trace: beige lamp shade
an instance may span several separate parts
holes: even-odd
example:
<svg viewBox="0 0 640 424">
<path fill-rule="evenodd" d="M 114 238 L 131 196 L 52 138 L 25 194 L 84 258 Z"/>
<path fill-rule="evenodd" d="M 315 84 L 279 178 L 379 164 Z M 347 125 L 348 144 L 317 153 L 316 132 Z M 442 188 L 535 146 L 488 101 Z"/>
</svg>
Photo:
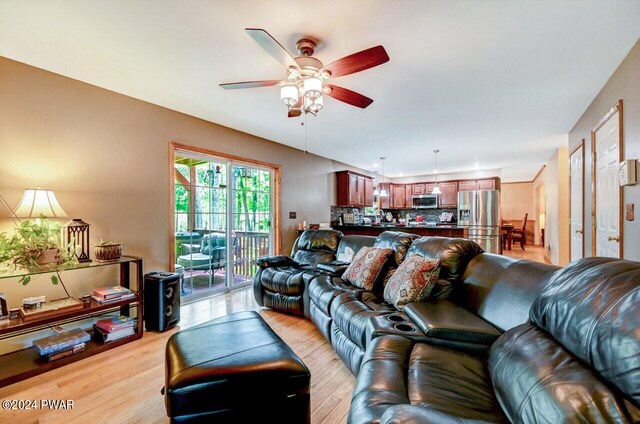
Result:
<svg viewBox="0 0 640 424">
<path fill-rule="evenodd" d="M 37 189 L 26 189 L 20 202 L 14 213 L 19 218 L 37 218 L 43 215 L 49 218 L 60 218 L 67 217 L 66 213 L 59 204 L 53 191 L 39 188 Z"/>
</svg>

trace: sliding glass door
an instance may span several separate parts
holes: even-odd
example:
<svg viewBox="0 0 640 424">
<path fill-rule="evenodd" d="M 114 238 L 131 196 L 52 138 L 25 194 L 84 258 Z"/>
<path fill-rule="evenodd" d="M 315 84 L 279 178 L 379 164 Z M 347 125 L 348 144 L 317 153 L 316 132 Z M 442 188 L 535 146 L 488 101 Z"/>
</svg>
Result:
<svg viewBox="0 0 640 424">
<path fill-rule="evenodd" d="M 184 275 L 182 293 L 184 300 L 195 299 L 245 285 L 250 284 L 257 269 L 256 260 L 259 256 L 270 254 L 272 250 L 273 228 L 273 185 L 274 173 L 271 169 L 220 157 L 175 149 L 173 164 L 174 183 L 173 196 L 173 240 L 176 271 Z"/>
<path fill-rule="evenodd" d="M 230 287 L 250 283 L 257 269 L 256 264 L 256 258 L 270 253 L 272 230 L 272 199 L 271 190 L 273 177 L 271 170 L 246 165 L 234 164 L 231 168 L 231 174 L 232 182 L 230 195 L 232 200 L 229 205 L 230 213 L 230 226 L 235 237 L 235 248 L 232 252 L 234 265 L 233 270 L 233 278 L 230 282 Z"/>
</svg>

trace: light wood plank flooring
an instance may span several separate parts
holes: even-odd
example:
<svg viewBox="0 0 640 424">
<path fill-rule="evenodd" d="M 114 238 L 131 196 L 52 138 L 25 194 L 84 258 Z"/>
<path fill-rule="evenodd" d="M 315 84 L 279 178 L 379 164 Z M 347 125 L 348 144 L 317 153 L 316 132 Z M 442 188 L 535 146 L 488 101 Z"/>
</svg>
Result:
<svg viewBox="0 0 640 424">
<path fill-rule="evenodd" d="M 81 423 L 85 424 L 110 423 L 168 423 L 160 390 L 164 384 L 164 347 L 169 336 L 179 329 L 175 329 L 164 333 L 146 332 L 142 339 L 36 377 L 0 389 L 0 399 L 69 399 L 74 401 L 75 409 L 67 411 L 40 410 L 20 411 L 5 411 L 0 409 L 0 423 Z M 337 356 L 331 346 L 308 320 L 262 309 L 254 301 L 252 290 L 244 289 L 200 301 L 183 306 L 179 328 L 187 328 L 214 318 L 245 310 L 258 310 L 265 320 L 302 359 L 311 371 L 311 396 L 312 424 L 345 423 L 348 411 L 355 378 Z"/>
<path fill-rule="evenodd" d="M 535 245 L 525 245 L 525 250 L 522 250 L 518 244 L 514 244 L 512 250 L 504 250 L 503 255 L 512 257 L 520 259 L 526 259 L 531 260 L 537 262 L 546 263 L 550 263 L 544 256 L 544 247 Z"/>
</svg>

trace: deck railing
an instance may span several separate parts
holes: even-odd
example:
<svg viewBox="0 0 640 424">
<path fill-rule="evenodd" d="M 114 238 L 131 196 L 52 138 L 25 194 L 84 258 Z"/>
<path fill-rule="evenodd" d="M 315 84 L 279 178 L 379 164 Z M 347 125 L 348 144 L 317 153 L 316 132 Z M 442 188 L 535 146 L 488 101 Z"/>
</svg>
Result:
<svg viewBox="0 0 640 424">
<path fill-rule="evenodd" d="M 253 277 L 257 270 L 256 259 L 269 254 L 269 234 L 262 232 L 240 231 L 234 231 L 236 239 L 234 249 L 234 275 L 238 276 Z"/>
</svg>

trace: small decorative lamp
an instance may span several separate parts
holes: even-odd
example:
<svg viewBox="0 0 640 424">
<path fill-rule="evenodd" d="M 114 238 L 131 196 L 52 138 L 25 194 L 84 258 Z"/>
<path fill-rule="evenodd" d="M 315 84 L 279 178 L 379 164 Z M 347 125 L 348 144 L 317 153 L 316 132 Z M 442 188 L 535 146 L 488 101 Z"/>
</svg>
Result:
<svg viewBox="0 0 640 424">
<path fill-rule="evenodd" d="M 66 224 L 67 230 L 67 245 L 73 243 L 82 250 L 78 254 L 78 249 L 74 249 L 75 255 L 79 262 L 90 262 L 92 261 L 89 256 L 89 229 L 90 225 L 81 219 L 74 219 Z"/>
<path fill-rule="evenodd" d="M 26 189 L 18 206 L 14 211 L 14 215 L 19 218 L 38 218 L 42 215 L 49 218 L 63 218 L 68 216 L 59 204 L 53 191 L 46 189 L 41 189 L 39 186 L 38 189 Z"/>
</svg>

